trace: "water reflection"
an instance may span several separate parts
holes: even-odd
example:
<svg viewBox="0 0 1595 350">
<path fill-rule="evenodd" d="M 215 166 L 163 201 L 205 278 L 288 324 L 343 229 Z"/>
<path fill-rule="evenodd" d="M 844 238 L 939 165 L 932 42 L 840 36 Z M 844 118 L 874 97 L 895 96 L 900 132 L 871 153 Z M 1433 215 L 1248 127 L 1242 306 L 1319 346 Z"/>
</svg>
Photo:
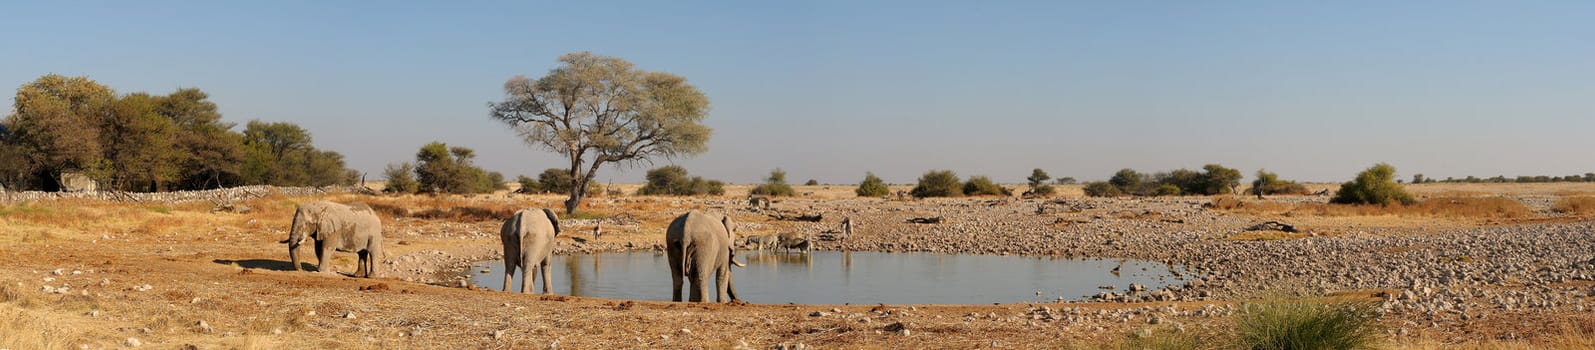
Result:
<svg viewBox="0 0 1595 350">
<path fill-rule="evenodd" d="M 1097 286 L 1110 285 L 1122 288 L 1133 282 L 1154 288 L 1184 281 L 1170 267 L 1160 263 L 1129 260 L 1080 260 L 1007 256 L 934 254 L 930 253 L 825 252 L 799 253 L 765 252 L 743 252 L 738 255 L 748 267 L 734 269 L 734 281 L 741 298 L 756 303 L 841 304 L 846 303 L 925 303 L 958 304 L 1034 301 L 1049 301 L 1059 297 L 1078 299 L 1098 292 Z M 664 253 L 633 252 L 585 255 L 555 256 L 552 263 L 556 294 L 642 300 L 669 300 L 671 283 Z M 487 261 L 476 264 L 472 272 L 489 271 L 474 275 L 473 282 L 479 286 L 497 289 L 502 282 L 502 261 Z"/>
</svg>

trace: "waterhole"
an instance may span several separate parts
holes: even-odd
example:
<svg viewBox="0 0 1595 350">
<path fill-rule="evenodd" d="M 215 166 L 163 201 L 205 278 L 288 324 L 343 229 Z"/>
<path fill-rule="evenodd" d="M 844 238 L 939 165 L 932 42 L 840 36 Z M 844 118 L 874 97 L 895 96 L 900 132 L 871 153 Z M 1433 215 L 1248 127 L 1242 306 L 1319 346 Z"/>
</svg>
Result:
<svg viewBox="0 0 1595 350">
<path fill-rule="evenodd" d="M 809 253 L 761 252 L 741 252 L 736 256 L 747 263 L 747 268 L 733 268 L 734 285 L 740 298 L 751 303 L 778 304 L 970 304 L 1053 301 L 1060 297 L 1078 301 L 1102 291 L 1125 291 L 1131 283 L 1147 286 L 1149 290 L 1184 282 L 1173 272 L 1181 268 L 1148 261 L 1097 259 L 1062 259 L 1009 256 L 919 253 L 837 252 L 816 251 Z M 628 252 L 553 257 L 550 270 L 555 294 L 562 295 L 624 299 L 669 301 L 671 293 L 671 280 L 665 254 L 652 252 Z M 503 280 L 503 261 L 493 260 L 472 264 L 473 283 L 480 287 L 501 291 Z M 523 274 L 519 270 L 512 284 L 512 291 L 518 291 Z M 532 291 L 541 292 L 542 288 L 540 279 Z"/>
</svg>

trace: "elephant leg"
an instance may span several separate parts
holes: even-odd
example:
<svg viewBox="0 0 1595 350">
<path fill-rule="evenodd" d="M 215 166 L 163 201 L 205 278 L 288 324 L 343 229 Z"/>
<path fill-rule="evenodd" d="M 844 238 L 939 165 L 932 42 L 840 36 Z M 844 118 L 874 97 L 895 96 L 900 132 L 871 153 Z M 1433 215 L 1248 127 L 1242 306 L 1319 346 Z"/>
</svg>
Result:
<svg viewBox="0 0 1595 350">
<path fill-rule="evenodd" d="M 523 277 L 521 281 L 520 293 L 531 293 L 534 287 L 535 277 L 537 273 L 537 266 L 533 262 L 528 252 L 523 251 L 521 256 L 519 257 L 520 261 L 519 265 L 522 267 L 523 273 Z"/>
<path fill-rule="evenodd" d="M 696 302 L 704 302 L 708 300 L 706 294 L 710 292 L 709 285 L 709 274 L 717 272 L 714 261 L 715 254 L 694 254 L 699 258 L 688 263 L 694 264 L 694 270 L 689 275 L 692 279 L 693 287 L 691 291 L 691 301 Z M 724 294 L 719 294 L 715 296 L 722 299 Z M 716 281 L 717 287 L 720 281 Z"/>
<path fill-rule="evenodd" d="M 680 265 L 681 257 L 683 253 L 679 247 L 669 247 L 667 250 L 667 263 L 671 272 L 672 284 L 672 302 L 682 302 L 683 275 L 682 266 Z"/>
<path fill-rule="evenodd" d="M 728 298 L 728 294 L 730 271 L 729 266 L 718 270 L 715 275 L 716 291 L 716 302 L 722 302 L 720 303 L 731 301 Z"/>
<path fill-rule="evenodd" d="M 301 271 L 300 263 L 300 259 L 298 254 L 299 248 L 298 246 L 290 245 L 289 248 L 290 262 L 294 271 Z"/>
<path fill-rule="evenodd" d="M 369 254 L 369 250 L 359 250 L 354 253 L 357 255 L 357 266 L 353 277 L 362 278 L 368 278 L 368 271 L 367 267 Z"/>
<path fill-rule="evenodd" d="M 318 273 L 335 274 L 335 270 L 332 266 L 332 260 L 334 252 L 332 246 L 318 241 L 317 243 L 318 247 Z"/>
<path fill-rule="evenodd" d="M 368 278 L 379 278 L 380 276 L 376 267 L 382 256 L 382 249 L 380 243 L 376 243 L 368 247 L 368 252 L 366 268 L 367 269 L 366 274 Z"/>
<path fill-rule="evenodd" d="M 682 298 L 683 276 L 677 272 L 672 275 L 672 282 L 673 286 L 672 293 L 672 302 L 681 302 Z"/>
<path fill-rule="evenodd" d="M 513 276 L 517 269 L 516 260 L 512 259 L 506 258 L 504 265 L 504 281 L 502 287 L 502 291 L 509 292 Z"/>
<path fill-rule="evenodd" d="M 549 259 L 545 258 L 539 265 L 539 270 L 540 268 L 542 283 L 543 281 L 542 290 L 543 294 L 551 294 L 551 287 L 550 272 Z"/>
<path fill-rule="evenodd" d="M 325 252 L 323 249 L 325 243 L 319 240 L 314 240 L 314 252 L 318 261 L 317 260 L 318 271 L 316 272 L 321 272 L 325 271 L 325 267 L 321 265 L 325 258 Z"/>
<path fill-rule="evenodd" d="M 688 302 L 703 302 L 703 294 L 707 286 L 706 278 L 699 273 L 693 273 L 688 275 L 688 279 L 690 284 Z"/>
</svg>

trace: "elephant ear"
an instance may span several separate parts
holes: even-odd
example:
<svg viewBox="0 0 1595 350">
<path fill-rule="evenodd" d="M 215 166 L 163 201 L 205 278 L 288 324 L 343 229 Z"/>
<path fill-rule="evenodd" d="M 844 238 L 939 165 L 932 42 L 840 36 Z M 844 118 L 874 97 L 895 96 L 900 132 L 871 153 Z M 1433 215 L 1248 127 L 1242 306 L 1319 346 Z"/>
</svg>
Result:
<svg viewBox="0 0 1595 350">
<path fill-rule="evenodd" d="M 546 208 L 542 209 L 542 210 L 554 228 L 554 235 L 558 236 L 561 230 L 557 215 L 553 210 Z"/>
</svg>

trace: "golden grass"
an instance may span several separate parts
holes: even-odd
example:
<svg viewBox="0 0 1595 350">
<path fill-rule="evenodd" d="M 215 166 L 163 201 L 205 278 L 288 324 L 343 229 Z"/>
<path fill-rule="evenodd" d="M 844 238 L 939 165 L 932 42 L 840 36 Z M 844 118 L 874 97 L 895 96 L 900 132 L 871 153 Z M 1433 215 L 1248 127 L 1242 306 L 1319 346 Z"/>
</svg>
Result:
<svg viewBox="0 0 1595 350">
<path fill-rule="evenodd" d="M 1478 341 L 1456 344 L 1449 344 L 1426 337 L 1398 339 L 1390 348 L 1400 350 L 1448 350 L 1455 349 L 1462 350 L 1529 349 L 1538 350 L 1542 349 L 1555 350 L 1586 350 L 1595 349 L 1595 323 L 1590 323 L 1588 319 L 1581 322 L 1577 321 L 1571 321 L 1529 340 L 1492 340 Z"/>
<path fill-rule="evenodd" d="M 1234 197 L 1217 197 L 1209 204 L 1210 208 L 1256 215 L 1307 216 L 1334 217 L 1359 216 L 1435 217 L 1448 218 L 1527 218 L 1533 216 L 1533 211 L 1518 200 L 1502 197 L 1444 197 L 1427 199 L 1412 205 L 1391 205 L 1387 206 L 1367 205 L 1351 205 L 1316 203 L 1305 203 L 1293 204 L 1270 201 L 1242 201 Z"/>
<path fill-rule="evenodd" d="M 1595 214 L 1595 196 L 1574 196 L 1570 197 L 1561 197 L 1553 206 L 1553 210 L 1560 213 L 1564 213 L 1580 215 L 1584 215 Z"/>
<path fill-rule="evenodd" d="M 41 311 L 30 310 L 8 304 L 0 304 L 0 348 L 17 349 L 76 349 L 78 345 L 87 343 L 84 333 L 80 330 L 59 320 L 58 315 L 49 315 Z"/>
</svg>

